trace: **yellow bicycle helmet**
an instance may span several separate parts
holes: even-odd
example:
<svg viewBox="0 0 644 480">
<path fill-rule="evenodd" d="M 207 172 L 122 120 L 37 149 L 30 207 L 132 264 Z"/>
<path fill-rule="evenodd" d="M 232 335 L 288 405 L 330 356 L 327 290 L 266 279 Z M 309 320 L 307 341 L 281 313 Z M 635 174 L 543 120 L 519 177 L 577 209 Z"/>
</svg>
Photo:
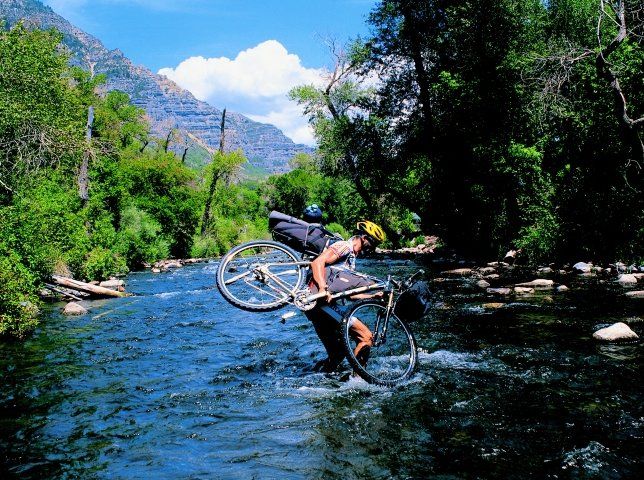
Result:
<svg viewBox="0 0 644 480">
<path fill-rule="evenodd" d="M 376 224 L 370 221 L 365 220 L 357 222 L 356 228 L 358 232 L 365 234 L 372 240 L 373 240 L 375 244 L 379 244 L 385 240 L 386 236 L 382 228 Z"/>
</svg>

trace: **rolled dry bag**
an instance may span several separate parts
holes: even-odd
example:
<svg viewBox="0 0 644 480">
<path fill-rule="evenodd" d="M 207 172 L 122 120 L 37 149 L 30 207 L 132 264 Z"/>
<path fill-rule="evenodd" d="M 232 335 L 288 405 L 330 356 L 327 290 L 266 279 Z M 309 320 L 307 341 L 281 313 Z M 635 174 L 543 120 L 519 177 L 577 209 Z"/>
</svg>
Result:
<svg viewBox="0 0 644 480">
<path fill-rule="evenodd" d="M 400 295 L 394 307 L 394 313 L 400 318 L 408 322 L 413 322 L 418 320 L 426 314 L 430 307 L 431 303 L 431 293 L 427 282 L 419 281 L 414 283 L 411 287 Z"/>
<path fill-rule="evenodd" d="M 374 280 L 358 273 L 341 267 L 327 266 L 325 269 L 325 275 L 328 288 L 332 294 L 338 293 L 357 288 L 372 285 Z M 309 290 L 313 293 L 317 293 L 318 289 L 316 284 L 309 277 Z"/>
<path fill-rule="evenodd" d="M 292 217 L 276 211 L 272 211 L 269 216 L 269 226 L 274 240 L 285 244 L 299 252 L 317 256 L 329 245 L 335 241 L 340 239 L 319 224 L 311 224 L 295 217 Z"/>
</svg>

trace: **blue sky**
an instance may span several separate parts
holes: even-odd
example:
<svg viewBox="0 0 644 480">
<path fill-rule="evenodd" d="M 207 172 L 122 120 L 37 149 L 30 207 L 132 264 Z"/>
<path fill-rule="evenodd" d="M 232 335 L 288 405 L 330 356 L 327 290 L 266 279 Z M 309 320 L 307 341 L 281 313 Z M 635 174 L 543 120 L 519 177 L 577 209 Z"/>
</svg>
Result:
<svg viewBox="0 0 644 480">
<path fill-rule="evenodd" d="M 365 19 L 377 0 L 188 0 L 43 0 L 53 9 L 77 26 L 100 39 L 109 48 L 119 48 L 136 63 L 166 75 L 200 98 L 216 106 L 245 114 L 256 120 L 275 124 L 296 141 L 312 144 L 313 138 L 298 110 L 286 97 L 286 92 L 295 84 L 315 82 L 329 65 L 330 57 L 323 39 L 329 37 L 342 42 L 368 33 Z"/>
</svg>

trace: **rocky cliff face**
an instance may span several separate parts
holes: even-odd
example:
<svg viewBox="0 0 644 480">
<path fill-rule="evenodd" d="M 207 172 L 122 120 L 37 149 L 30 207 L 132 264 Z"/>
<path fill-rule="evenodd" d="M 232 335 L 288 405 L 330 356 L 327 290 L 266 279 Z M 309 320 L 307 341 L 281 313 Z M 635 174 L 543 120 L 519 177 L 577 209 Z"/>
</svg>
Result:
<svg viewBox="0 0 644 480">
<path fill-rule="evenodd" d="M 165 77 L 154 73 L 144 67 L 135 65 L 118 49 L 109 50 L 97 39 L 71 24 L 48 7 L 35 0 L 0 0 L 0 19 L 4 19 L 10 26 L 21 20 L 27 25 L 45 29 L 54 27 L 64 35 L 64 43 L 72 54 L 71 62 L 86 69 L 92 68 L 96 74 L 103 73 L 107 75 L 107 90 L 117 89 L 128 93 L 135 104 L 146 110 L 154 136 L 165 137 L 171 129 L 177 129 L 184 142 L 202 156 L 206 154 L 203 145 L 213 150 L 219 147 L 221 110 L 195 98 L 192 94 Z M 288 171 L 288 160 L 299 152 L 312 152 L 310 147 L 295 144 L 274 126 L 255 122 L 238 113 L 226 112 L 226 150 L 242 149 L 252 165 L 272 173 Z M 182 150 L 181 145 L 175 145 Z"/>
</svg>

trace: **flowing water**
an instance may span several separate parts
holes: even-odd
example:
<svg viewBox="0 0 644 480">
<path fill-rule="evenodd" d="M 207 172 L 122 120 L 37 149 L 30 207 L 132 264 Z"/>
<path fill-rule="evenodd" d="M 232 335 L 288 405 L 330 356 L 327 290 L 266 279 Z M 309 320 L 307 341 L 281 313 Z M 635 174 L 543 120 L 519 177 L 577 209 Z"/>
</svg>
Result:
<svg viewBox="0 0 644 480">
<path fill-rule="evenodd" d="M 644 455 L 644 395 L 642 389 L 642 343 L 601 344 L 591 338 L 596 329 L 618 321 L 627 321 L 640 336 L 644 335 L 643 307 L 613 287 L 591 280 L 576 284 L 569 293 L 548 293 L 512 300 L 502 309 L 484 309 L 480 305 L 493 300 L 466 280 L 435 281 L 436 303 L 430 316 L 413 326 L 421 350 L 418 373 L 409 384 L 393 389 L 373 387 L 356 378 L 346 381 L 309 371 L 312 364 L 323 356 L 321 346 L 305 317 L 299 314 L 281 324 L 279 312 L 252 315 L 229 306 L 213 287 L 216 262 L 187 267 L 163 274 L 137 273 L 128 276 L 128 290 L 137 296 L 115 300 L 87 302 L 91 313 L 78 317 L 63 317 L 57 304 L 44 316 L 41 328 L 27 342 L 0 342 L 0 479 L 101 478 L 119 479 L 300 478 L 340 479 L 367 478 L 565 478 L 641 478 Z M 407 260 L 364 261 L 362 268 L 371 273 L 405 275 L 419 267 Z"/>
</svg>

